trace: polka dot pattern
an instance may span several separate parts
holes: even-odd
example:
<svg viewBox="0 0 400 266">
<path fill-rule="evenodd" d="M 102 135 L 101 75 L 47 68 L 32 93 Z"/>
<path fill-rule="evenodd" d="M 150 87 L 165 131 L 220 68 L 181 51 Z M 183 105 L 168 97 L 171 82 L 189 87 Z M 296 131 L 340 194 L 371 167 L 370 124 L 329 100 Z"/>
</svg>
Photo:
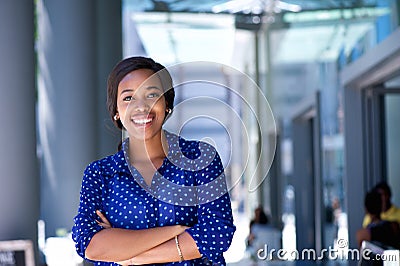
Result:
<svg viewBox="0 0 400 266">
<path fill-rule="evenodd" d="M 167 139 L 169 144 L 169 154 L 153 178 L 152 184 L 148 187 L 138 171 L 127 163 L 128 159 L 124 153 L 126 146 L 120 152 L 90 164 L 84 172 L 80 195 L 80 202 L 78 213 L 74 219 L 73 236 L 78 254 L 83 257 L 86 249 L 94 234 L 103 229 L 95 221 L 97 217 L 95 211 L 100 210 L 104 213 L 114 227 L 134 230 L 179 224 L 189 226 L 188 232 L 196 242 L 202 257 L 191 261 L 178 262 L 156 265 L 226 265 L 222 253 L 227 250 L 230 245 L 235 229 L 233 222 L 229 196 L 227 192 L 223 168 L 219 155 L 212 146 L 198 141 L 189 141 L 170 133 L 166 132 Z M 114 263 L 94 262 L 95 265 L 118 265 Z"/>
</svg>

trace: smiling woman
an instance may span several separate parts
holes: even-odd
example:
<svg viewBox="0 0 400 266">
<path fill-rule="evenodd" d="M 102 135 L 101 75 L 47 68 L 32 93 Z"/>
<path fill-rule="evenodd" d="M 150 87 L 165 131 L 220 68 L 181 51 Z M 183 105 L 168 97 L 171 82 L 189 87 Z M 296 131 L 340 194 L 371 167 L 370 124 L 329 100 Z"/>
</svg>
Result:
<svg viewBox="0 0 400 266">
<path fill-rule="evenodd" d="M 166 116 L 168 112 L 165 99 L 163 96 L 163 92 L 162 85 L 159 78 L 155 75 L 153 71 L 149 69 L 141 69 L 131 72 L 124 77 L 119 84 L 117 96 L 117 116 L 119 116 L 123 125 L 133 139 L 142 139 L 149 140 L 155 138 L 159 141 L 161 136 L 161 128 Z"/>
<path fill-rule="evenodd" d="M 118 128 L 127 130 L 129 137 L 122 144 L 120 151 L 113 155 L 92 163 L 85 169 L 80 196 L 80 204 L 73 229 L 73 237 L 79 255 L 100 265 L 139 265 L 143 264 L 172 265 L 226 265 L 222 253 L 229 248 L 235 229 L 233 222 L 230 199 L 225 182 L 224 170 L 219 155 L 211 145 L 198 141 L 188 141 L 161 128 L 173 109 L 174 93 L 171 76 L 165 68 L 151 59 L 142 57 L 132 57 L 119 62 L 110 74 L 108 82 L 108 109 Z"/>
</svg>

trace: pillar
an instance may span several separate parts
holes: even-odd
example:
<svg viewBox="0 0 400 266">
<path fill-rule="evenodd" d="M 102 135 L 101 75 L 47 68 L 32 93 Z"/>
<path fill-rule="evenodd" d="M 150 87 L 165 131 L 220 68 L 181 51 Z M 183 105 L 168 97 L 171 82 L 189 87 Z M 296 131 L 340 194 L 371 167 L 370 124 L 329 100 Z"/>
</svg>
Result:
<svg viewBox="0 0 400 266">
<path fill-rule="evenodd" d="M 0 102 L 1 121 L 0 140 L 0 211 L 1 215 L 0 222 L 0 240 L 29 239 L 36 243 L 37 229 L 37 221 L 39 217 L 39 180 L 36 150 L 36 127 L 35 108 L 36 98 L 35 75 L 34 30 L 34 6 L 33 1 L 25 0 L 18 1 L 10 0 L 1 0 L 0 5 L 0 79 L 1 83 L 0 88 L 1 93 Z"/>
<path fill-rule="evenodd" d="M 73 0 L 65 1 L 61 0 L 55 1 L 37 0 L 38 24 L 38 98 L 39 138 L 41 154 L 41 218 L 46 222 L 46 237 L 54 236 L 59 228 L 70 232 L 73 222 L 73 218 L 77 211 L 79 200 L 79 193 L 83 172 L 87 164 L 98 158 L 97 153 L 97 145 L 98 141 L 97 126 L 98 117 L 97 112 L 97 78 L 96 0 Z"/>
<path fill-rule="evenodd" d="M 111 1 L 107 0 L 97 0 L 97 80 L 98 84 L 97 88 L 98 98 L 98 106 L 97 110 L 98 118 L 98 129 L 97 131 L 99 135 L 98 148 L 98 152 L 99 156 L 103 157 L 115 152 L 121 139 L 121 131 L 115 127 L 106 107 L 106 89 L 108 76 L 115 64 L 123 58 L 122 45 L 122 5 L 120 0 L 115 0 Z M 137 41 L 141 42 L 138 38 Z"/>
</svg>

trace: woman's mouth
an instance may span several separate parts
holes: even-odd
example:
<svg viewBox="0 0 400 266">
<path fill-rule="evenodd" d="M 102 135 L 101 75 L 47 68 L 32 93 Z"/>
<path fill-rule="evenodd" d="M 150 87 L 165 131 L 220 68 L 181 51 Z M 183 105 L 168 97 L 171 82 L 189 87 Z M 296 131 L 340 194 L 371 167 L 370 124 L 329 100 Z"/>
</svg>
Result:
<svg viewBox="0 0 400 266">
<path fill-rule="evenodd" d="M 151 124 L 153 120 L 153 117 L 137 118 L 133 117 L 132 119 L 131 117 L 131 121 L 137 126 L 144 127 Z"/>
</svg>

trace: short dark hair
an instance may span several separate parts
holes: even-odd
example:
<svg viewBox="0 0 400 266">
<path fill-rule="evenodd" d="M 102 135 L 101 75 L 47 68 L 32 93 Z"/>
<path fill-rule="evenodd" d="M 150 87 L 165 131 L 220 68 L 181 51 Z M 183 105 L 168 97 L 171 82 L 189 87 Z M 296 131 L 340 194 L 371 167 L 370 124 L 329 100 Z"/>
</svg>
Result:
<svg viewBox="0 0 400 266">
<path fill-rule="evenodd" d="M 124 59 L 115 65 L 110 74 L 108 78 L 107 85 L 107 108 L 114 124 L 121 130 L 123 126 L 120 120 L 115 121 L 113 118 L 117 112 L 117 98 L 118 86 L 121 80 L 128 74 L 133 71 L 141 69 L 148 69 L 153 71 L 159 77 L 163 87 L 164 93 L 164 97 L 166 102 L 166 106 L 172 111 L 175 94 L 172 79 L 170 74 L 164 66 L 150 58 L 138 56 L 136 57 L 131 57 Z"/>
<path fill-rule="evenodd" d="M 375 189 L 373 189 L 373 190 L 367 193 L 365 197 L 365 202 L 364 200 L 365 207 L 368 213 L 374 215 L 380 216 L 380 214 L 382 210 L 382 201 L 380 193 Z"/>
<path fill-rule="evenodd" d="M 387 183 L 388 182 L 382 181 L 380 182 L 379 183 L 375 185 L 374 189 L 378 190 L 379 189 L 384 190 L 387 194 L 390 199 L 392 195 L 390 187 Z"/>
</svg>

